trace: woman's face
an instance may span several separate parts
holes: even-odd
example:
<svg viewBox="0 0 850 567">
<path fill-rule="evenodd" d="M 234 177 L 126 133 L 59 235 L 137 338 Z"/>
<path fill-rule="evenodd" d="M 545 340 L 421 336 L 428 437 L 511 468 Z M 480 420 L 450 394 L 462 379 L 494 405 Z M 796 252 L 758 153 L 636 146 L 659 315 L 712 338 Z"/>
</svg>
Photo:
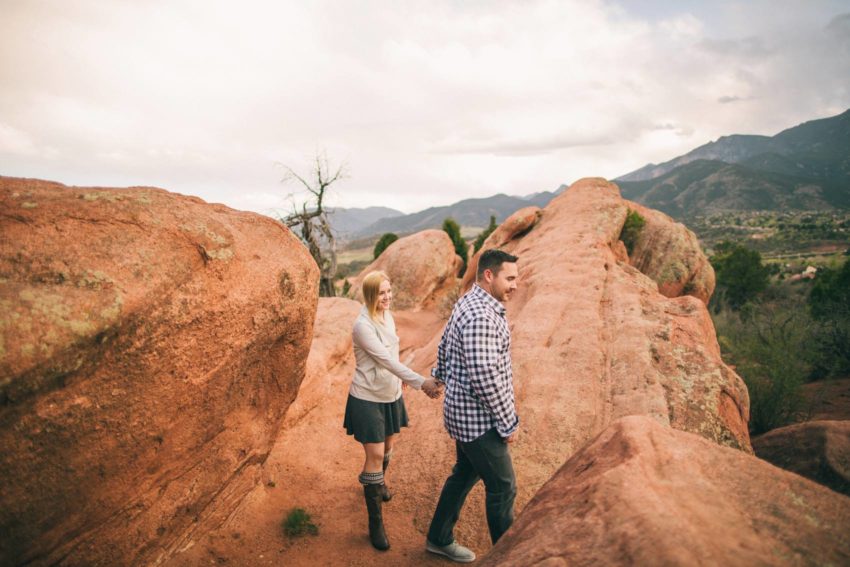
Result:
<svg viewBox="0 0 850 567">
<path fill-rule="evenodd" d="M 386 280 L 381 282 L 378 293 L 377 304 L 377 311 L 383 311 L 389 309 L 392 299 L 392 291 L 390 282 Z"/>
</svg>

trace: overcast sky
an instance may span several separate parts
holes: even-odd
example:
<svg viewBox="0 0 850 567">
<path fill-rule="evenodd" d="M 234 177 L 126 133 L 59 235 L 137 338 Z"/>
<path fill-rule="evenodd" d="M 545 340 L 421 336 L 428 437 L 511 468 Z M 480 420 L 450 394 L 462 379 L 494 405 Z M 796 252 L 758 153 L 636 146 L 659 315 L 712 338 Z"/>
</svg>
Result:
<svg viewBox="0 0 850 567">
<path fill-rule="evenodd" d="M 773 134 L 804 121 L 839 114 L 850 106 L 850 2 L 822 0 L 778 1 L 462 1 L 310 2 L 178 0 L 0 0 L 0 174 L 57 180 L 67 184 L 113 186 L 150 185 L 265 214 L 288 206 L 280 162 L 307 172 L 311 155 L 323 148 L 333 163 L 346 162 L 350 177 L 337 185 L 330 204 L 343 207 L 386 206 L 410 212 L 467 198 L 551 190 L 586 176 L 616 177 L 650 162 L 662 162 L 728 133 Z"/>
</svg>

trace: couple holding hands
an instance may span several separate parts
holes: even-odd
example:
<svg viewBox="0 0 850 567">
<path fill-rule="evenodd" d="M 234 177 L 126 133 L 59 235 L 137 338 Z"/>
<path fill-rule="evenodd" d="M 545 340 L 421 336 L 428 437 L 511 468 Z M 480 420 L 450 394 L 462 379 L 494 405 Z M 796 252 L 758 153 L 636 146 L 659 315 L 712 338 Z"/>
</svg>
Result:
<svg viewBox="0 0 850 567">
<path fill-rule="evenodd" d="M 517 257 L 498 250 L 487 250 L 480 255 L 475 285 L 455 305 L 439 344 L 437 363 L 429 378 L 423 377 L 399 362 L 399 341 L 391 312 L 392 290 L 388 276 L 382 272 L 371 272 L 363 280 L 362 291 L 365 304 L 354 325 L 353 340 L 356 368 L 347 400 L 343 427 L 364 447 L 365 461 L 359 480 L 363 486 L 369 520 L 369 534 L 372 545 L 379 550 L 387 550 L 390 546 L 383 524 L 382 505 L 393 497 L 383 481 L 399 431 L 409 423 L 402 393 L 402 382 L 434 399 L 444 394 L 443 411 L 445 429 L 456 444 L 456 462 L 442 489 L 426 539 L 426 550 L 459 562 L 475 561 L 475 553 L 455 541 L 453 530 L 468 493 L 480 478 L 486 487 L 486 517 L 493 544 L 512 524 L 516 482 L 508 445 L 516 439 L 519 420 L 516 414 L 510 351 L 511 339 L 503 304 L 517 288 Z"/>
</svg>

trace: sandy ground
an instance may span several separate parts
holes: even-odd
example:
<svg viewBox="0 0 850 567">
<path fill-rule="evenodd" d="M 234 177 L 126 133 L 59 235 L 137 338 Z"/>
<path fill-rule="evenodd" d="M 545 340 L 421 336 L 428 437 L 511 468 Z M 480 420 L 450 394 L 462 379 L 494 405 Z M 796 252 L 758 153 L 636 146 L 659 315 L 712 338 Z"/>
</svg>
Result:
<svg viewBox="0 0 850 567">
<path fill-rule="evenodd" d="M 445 565 L 451 562 L 424 552 L 425 536 L 442 484 L 454 461 L 454 446 L 442 427 L 441 404 L 412 389 L 404 390 L 412 424 L 401 433 L 386 480 L 394 494 L 393 500 L 384 505 L 385 524 L 392 547 L 387 553 L 374 550 L 368 541 L 367 518 L 362 490 L 357 480 L 363 461 L 362 449 L 341 427 L 352 365 L 344 365 L 336 375 L 327 377 L 332 383 L 329 399 L 315 407 L 294 425 L 283 430 L 265 465 L 261 480 L 236 511 L 220 528 L 203 537 L 167 564 L 174 566 L 205 565 L 339 565 L 366 566 L 378 561 L 383 565 Z M 444 322 L 437 315 L 426 313 L 395 313 L 402 343 L 402 359 L 422 374 L 427 374 L 436 356 L 436 346 Z M 484 513 L 483 488 L 480 482 L 469 497 L 456 532 L 457 539 L 482 555 L 490 548 Z M 319 527 L 319 535 L 291 539 L 284 535 L 281 526 L 282 520 L 293 507 L 305 508 Z"/>
</svg>

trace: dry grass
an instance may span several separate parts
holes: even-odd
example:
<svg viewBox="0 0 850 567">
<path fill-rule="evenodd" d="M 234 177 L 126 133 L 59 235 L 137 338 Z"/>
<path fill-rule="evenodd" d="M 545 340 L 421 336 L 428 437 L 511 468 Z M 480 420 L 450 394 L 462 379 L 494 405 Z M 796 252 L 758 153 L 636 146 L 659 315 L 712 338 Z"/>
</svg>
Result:
<svg viewBox="0 0 850 567">
<path fill-rule="evenodd" d="M 347 264 L 356 261 L 366 261 L 371 262 L 373 259 L 374 246 L 366 247 L 338 252 L 337 259 L 338 264 Z"/>
</svg>

